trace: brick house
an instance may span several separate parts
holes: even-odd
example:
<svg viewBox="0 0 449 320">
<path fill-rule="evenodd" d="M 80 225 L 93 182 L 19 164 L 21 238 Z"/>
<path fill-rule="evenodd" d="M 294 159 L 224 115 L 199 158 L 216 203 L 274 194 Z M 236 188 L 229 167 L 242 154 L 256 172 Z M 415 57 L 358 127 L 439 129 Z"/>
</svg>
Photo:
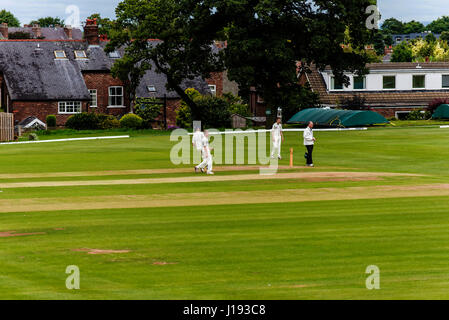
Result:
<svg viewBox="0 0 449 320">
<path fill-rule="evenodd" d="M 32 115 L 45 123 L 47 115 L 57 115 L 57 126 L 64 126 L 66 121 L 71 115 L 81 112 L 95 112 L 119 116 L 130 112 L 130 103 L 122 82 L 118 79 L 113 78 L 110 71 L 115 61 L 124 54 L 119 51 L 108 54 L 104 50 L 106 42 L 102 41 L 98 33 L 98 27 L 95 20 L 88 20 L 84 29 L 84 35 L 82 39 L 59 39 L 55 40 L 41 39 L 17 40 L 0 39 L 0 108 L 9 113 L 14 113 L 16 124 Z M 167 91 L 166 86 L 167 81 L 165 75 L 154 72 L 154 68 L 147 72 L 143 78 L 137 91 L 137 97 L 151 97 L 160 99 L 163 103 L 168 125 L 176 125 L 176 110 L 179 106 L 181 101 L 179 96 L 174 92 Z M 206 80 L 201 79 L 187 80 L 182 84 L 183 89 L 194 88 L 203 94 L 211 94 L 222 95 L 226 87 L 230 87 L 224 74 L 218 73 Z"/>
<path fill-rule="evenodd" d="M 353 99 L 364 99 L 366 107 L 388 118 L 394 117 L 401 118 L 413 110 L 426 109 L 429 103 L 435 99 L 449 99 L 449 62 L 439 63 L 377 63 L 366 65 L 371 70 L 368 75 L 362 77 L 349 73 L 345 74 L 350 78 L 350 84 L 347 88 L 335 79 L 330 68 L 321 71 L 312 66 L 311 73 L 304 73 L 300 75 L 300 82 L 310 84 L 313 91 L 319 93 L 321 105 L 333 108 L 342 106 L 347 101 Z"/>
</svg>

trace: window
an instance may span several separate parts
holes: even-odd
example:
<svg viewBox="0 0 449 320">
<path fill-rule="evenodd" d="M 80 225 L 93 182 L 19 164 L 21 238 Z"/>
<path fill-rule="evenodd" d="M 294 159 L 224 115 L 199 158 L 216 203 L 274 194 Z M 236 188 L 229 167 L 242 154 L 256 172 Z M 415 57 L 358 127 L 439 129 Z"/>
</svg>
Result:
<svg viewBox="0 0 449 320">
<path fill-rule="evenodd" d="M 62 114 L 72 114 L 81 113 L 81 102 L 77 101 L 68 101 L 64 102 L 60 102 L 58 103 L 59 109 L 59 113 Z"/>
<path fill-rule="evenodd" d="M 75 53 L 75 58 L 78 59 L 87 59 L 87 55 L 85 51 L 81 50 L 76 50 Z"/>
<path fill-rule="evenodd" d="M 416 89 L 424 89 L 425 87 L 425 75 L 413 75 L 413 88 Z"/>
<path fill-rule="evenodd" d="M 119 59 L 120 57 L 120 56 L 119 52 L 115 51 L 109 53 L 109 57 L 115 59 Z"/>
<path fill-rule="evenodd" d="M 123 96 L 123 87 L 110 87 L 109 90 L 109 106 L 114 107 L 121 107 L 124 105 Z"/>
<path fill-rule="evenodd" d="M 354 89 L 357 90 L 362 90 L 366 89 L 366 77 L 362 76 L 358 76 L 354 77 Z"/>
<path fill-rule="evenodd" d="M 343 88 L 343 82 L 342 82 L 338 80 L 334 77 L 332 77 L 331 80 L 331 89 L 334 90 L 342 90 Z"/>
<path fill-rule="evenodd" d="M 442 88 L 449 88 L 449 75 L 443 75 L 442 78 Z"/>
<path fill-rule="evenodd" d="M 66 54 L 65 51 L 61 50 L 56 50 L 58 51 L 54 51 L 55 58 L 60 59 L 64 59 L 66 58 Z"/>
<path fill-rule="evenodd" d="M 396 77 L 394 76 L 384 76 L 383 79 L 383 89 L 395 89 L 396 87 Z"/>
<path fill-rule="evenodd" d="M 90 106 L 93 107 L 97 107 L 98 103 L 97 96 L 97 90 L 95 89 L 90 89 L 89 91 L 91 99 Z"/>
<path fill-rule="evenodd" d="M 153 92 L 153 93 L 157 91 L 155 86 L 153 85 L 149 85 L 151 86 L 147 86 L 147 88 L 149 92 Z"/>
<path fill-rule="evenodd" d="M 402 38 L 401 37 L 397 37 L 396 39 L 396 43 L 398 44 L 402 42 Z"/>
<path fill-rule="evenodd" d="M 216 85 L 209 85 L 209 88 L 213 96 L 216 96 L 217 92 L 216 91 Z"/>
</svg>

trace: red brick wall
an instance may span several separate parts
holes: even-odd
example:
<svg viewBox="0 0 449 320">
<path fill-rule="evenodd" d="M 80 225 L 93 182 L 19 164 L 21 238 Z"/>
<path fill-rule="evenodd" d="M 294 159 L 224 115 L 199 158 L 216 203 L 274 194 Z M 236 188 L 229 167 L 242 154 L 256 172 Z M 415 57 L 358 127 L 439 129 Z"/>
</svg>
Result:
<svg viewBox="0 0 449 320">
<path fill-rule="evenodd" d="M 216 73 L 212 73 L 210 78 L 205 81 L 209 84 L 207 85 L 215 85 L 216 87 L 216 95 L 218 96 L 222 96 L 223 94 L 223 88 L 224 76 L 222 72 L 214 72 Z"/>
<path fill-rule="evenodd" d="M 37 118 L 45 123 L 47 115 L 55 115 L 57 119 L 57 126 L 64 126 L 66 121 L 71 115 L 62 114 L 58 114 L 58 102 L 54 101 L 40 102 L 16 101 L 11 102 L 11 110 L 14 114 L 14 119 L 17 123 L 31 116 L 37 117 Z M 85 111 L 87 107 L 87 103 L 83 102 L 82 107 L 83 111 Z"/>
<path fill-rule="evenodd" d="M 115 115 L 116 116 L 126 114 L 130 112 L 129 107 L 130 103 L 125 92 L 125 104 L 126 108 L 108 108 L 109 100 L 109 87 L 114 86 L 123 86 L 123 83 L 118 79 L 113 78 L 111 74 L 107 73 L 97 73 L 89 72 L 87 73 L 83 73 L 85 83 L 88 89 L 97 89 L 97 100 L 98 104 L 97 108 L 90 107 L 88 111 L 93 112 Z"/>
<path fill-rule="evenodd" d="M 180 99 L 168 99 L 167 102 L 167 125 L 170 126 L 176 126 L 176 110 L 180 107 L 181 101 Z M 156 120 L 160 121 L 163 125 L 164 116 L 163 113 L 163 109 L 161 109 L 161 114 Z"/>
</svg>

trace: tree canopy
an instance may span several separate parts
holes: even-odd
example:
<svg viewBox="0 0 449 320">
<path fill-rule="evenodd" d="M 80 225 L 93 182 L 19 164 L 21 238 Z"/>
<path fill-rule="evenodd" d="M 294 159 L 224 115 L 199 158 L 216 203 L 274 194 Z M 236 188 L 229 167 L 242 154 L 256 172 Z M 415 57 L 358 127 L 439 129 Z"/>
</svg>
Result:
<svg viewBox="0 0 449 320">
<path fill-rule="evenodd" d="M 427 24 L 427 29 L 435 33 L 441 33 L 444 31 L 449 31 L 449 16 L 444 16 L 440 18 L 436 20 L 435 20 L 428 25 Z"/>
<path fill-rule="evenodd" d="M 366 28 L 367 19 L 366 8 L 376 2 L 372 0 L 336 0 L 332 1 L 286 0 L 241 0 L 237 1 L 207 0 L 201 2 L 190 0 L 123 0 L 116 10 L 117 20 L 111 32 L 108 50 L 125 47 L 125 56 L 114 65 L 114 74 L 134 84 L 130 88 L 136 88 L 135 83 L 149 67 L 167 76 L 167 89 L 175 91 L 191 107 L 193 119 L 199 119 L 199 109 L 184 91 L 181 85 L 185 79 L 208 78 L 212 72 L 221 71 L 226 67 L 230 79 L 236 81 L 243 91 L 255 87 L 271 107 L 286 103 L 302 93 L 297 78 L 297 62 L 302 61 L 301 67 L 305 73 L 312 64 L 322 69 L 330 64 L 335 76 L 345 83 L 350 83 L 343 71 L 357 72 L 361 74 L 366 72 L 366 63 L 370 60 L 363 47 L 371 41 L 373 33 Z M 214 40 L 224 40 L 228 44 L 224 50 L 218 50 L 213 46 Z M 350 37 L 352 50 L 348 51 L 341 47 L 347 33 Z M 149 44 L 147 39 L 159 39 L 160 41 Z"/>
<path fill-rule="evenodd" d="M 97 19 L 97 24 L 99 27 L 99 34 L 101 35 L 105 35 L 109 37 L 110 32 L 112 28 L 114 21 L 108 18 L 102 18 L 100 14 L 98 13 L 94 13 L 87 18 L 90 19 Z"/>
<path fill-rule="evenodd" d="M 64 19 L 62 19 L 58 17 L 53 17 L 47 16 L 49 17 L 43 17 L 36 20 L 31 21 L 29 25 L 33 25 L 37 24 L 42 27 L 54 27 L 58 25 L 62 26 L 65 24 L 63 20 Z"/>
<path fill-rule="evenodd" d="M 18 19 L 10 12 L 3 9 L 3 10 L 0 11 L 0 24 L 2 23 L 6 23 L 11 27 L 20 27 L 20 23 Z"/>
</svg>

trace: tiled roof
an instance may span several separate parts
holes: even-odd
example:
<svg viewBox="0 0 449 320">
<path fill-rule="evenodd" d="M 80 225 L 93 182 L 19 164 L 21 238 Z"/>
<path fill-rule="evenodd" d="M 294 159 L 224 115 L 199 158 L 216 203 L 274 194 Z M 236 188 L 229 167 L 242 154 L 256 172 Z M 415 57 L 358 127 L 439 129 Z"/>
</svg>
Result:
<svg viewBox="0 0 449 320">
<path fill-rule="evenodd" d="M 63 27 L 41 27 L 40 30 L 43 38 L 47 40 L 69 40 L 65 32 Z M 9 27 L 8 30 L 10 34 L 12 33 L 21 32 L 30 34 L 33 39 L 35 36 L 33 32 L 31 27 Z M 72 28 L 72 40 L 83 40 L 83 34 L 82 30 L 77 28 Z"/>
<path fill-rule="evenodd" d="M 313 91 L 319 94 L 321 103 L 325 105 L 338 105 L 346 100 L 357 96 L 366 100 L 366 106 L 419 106 L 426 105 L 435 98 L 445 98 L 449 99 L 449 90 L 437 90 L 433 91 L 429 90 L 415 91 L 385 91 L 353 92 L 329 92 L 322 75 L 314 66 L 311 66 L 311 72 L 306 75 Z M 424 65 L 430 69 L 437 69 L 443 66 L 449 70 L 449 63 L 433 63 L 431 64 L 422 64 L 424 69 Z M 409 68 L 414 65 L 416 69 L 416 64 L 399 64 L 402 69 Z M 385 66 L 394 64 L 384 64 Z M 398 69 L 398 65 L 396 63 L 396 69 Z M 376 63 L 376 67 L 380 65 Z"/>
</svg>

